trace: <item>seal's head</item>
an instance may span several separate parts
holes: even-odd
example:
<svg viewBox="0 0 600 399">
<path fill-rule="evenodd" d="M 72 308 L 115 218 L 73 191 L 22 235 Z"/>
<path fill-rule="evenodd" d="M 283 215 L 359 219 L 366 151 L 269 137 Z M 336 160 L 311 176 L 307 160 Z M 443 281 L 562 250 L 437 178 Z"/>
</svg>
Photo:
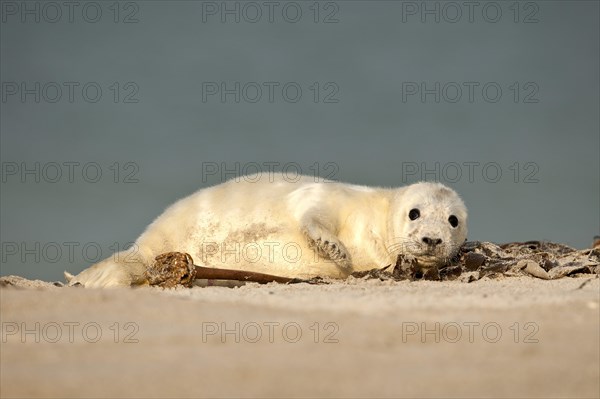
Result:
<svg viewBox="0 0 600 399">
<path fill-rule="evenodd" d="M 396 192 L 392 203 L 390 233 L 393 237 L 389 246 L 394 255 L 404 254 L 414 258 L 419 265 L 426 268 L 445 264 L 457 253 L 467 236 L 467 210 L 463 202 L 456 192 L 440 183 L 421 182 L 402 188 Z"/>
</svg>

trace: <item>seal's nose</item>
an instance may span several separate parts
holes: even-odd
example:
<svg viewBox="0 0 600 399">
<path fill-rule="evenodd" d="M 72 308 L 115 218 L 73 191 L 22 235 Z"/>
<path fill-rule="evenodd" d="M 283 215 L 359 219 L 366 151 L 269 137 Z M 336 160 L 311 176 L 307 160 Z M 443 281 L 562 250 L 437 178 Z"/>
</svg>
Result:
<svg viewBox="0 0 600 399">
<path fill-rule="evenodd" d="M 429 246 L 434 247 L 442 243 L 442 239 L 438 238 L 423 237 L 422 240 L 423 242 Z"/>
</svg>

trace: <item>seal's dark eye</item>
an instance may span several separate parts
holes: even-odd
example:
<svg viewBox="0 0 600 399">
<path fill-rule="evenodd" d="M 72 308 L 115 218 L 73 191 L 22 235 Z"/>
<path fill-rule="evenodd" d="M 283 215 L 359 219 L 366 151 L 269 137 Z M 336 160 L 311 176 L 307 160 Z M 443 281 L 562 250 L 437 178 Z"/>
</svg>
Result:
<svg viewBox="0 0 600 399">
<path fill-rule="evenodd" d="M 415 208 L 410 210 L 408 215 L 410 219 L 411 220 L 415 220 L 420 217 L 420 211 L 417 209 Z"/>
<path fill-rule="evenodd" d="M 453 215 L 451 215 L 448 219 L 449 222 L 453 228 L 455 228 L 457 227 L 459 222 L 457 217 Z"/>
</svg>

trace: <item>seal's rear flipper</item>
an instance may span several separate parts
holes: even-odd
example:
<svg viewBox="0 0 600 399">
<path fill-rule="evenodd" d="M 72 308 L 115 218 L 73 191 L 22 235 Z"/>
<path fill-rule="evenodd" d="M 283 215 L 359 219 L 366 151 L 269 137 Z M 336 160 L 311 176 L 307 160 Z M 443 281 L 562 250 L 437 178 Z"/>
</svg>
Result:
<svg viewBox="0 0 600 399">
<path fill-rule="evenodd" d="M 119 253 L 114 254 L 110 257 L 91 266 L 75 276 L 67 272 L 64 273 L 69 286 L 77 286 L 81 285 L 88 288 L 126 287 L 143 283 L 143 275 L 146 268 L 143 262 L 135 257 L 135 255 L 128 251 L 124 251 Z"/>
<path fill-rule="evenodd" d="M 74 275 L 66 271 L 64 271 L 65 282 L 66 281 L 68 283 L 75 277 Z"/>
</svg>

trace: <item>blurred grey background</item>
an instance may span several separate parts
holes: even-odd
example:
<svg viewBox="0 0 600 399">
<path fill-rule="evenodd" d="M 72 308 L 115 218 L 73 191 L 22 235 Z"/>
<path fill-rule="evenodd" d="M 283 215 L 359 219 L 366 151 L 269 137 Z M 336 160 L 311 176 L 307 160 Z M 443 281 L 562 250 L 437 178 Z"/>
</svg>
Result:
<svg viewBox="0 0 600 399">
<path fill-rule="evenodd" d="M 586 249 L 600 229 L 599 136 L 599 6 L 597 1 L 480 2 L 471 8 L 462 2 L 342 1 L 249 2 L 151 1 L 120 2 L 104 1 L 70 3 L 1 1 L 0 43 L 2 94 L 0 118 L 2 175 L 0 202 L 2 254 L 0 275 L 15 274 L 30 278 L 62 280 L 62 270 L 77 272 L 135 240 L 148 223 L 174 200 L 239 173 L 255 171 L 258 164 L 266 174 L 272 161 L 276 169 L 325 176 L 358 184 L 396 186 L 420 180 L 439 180 L 458 190 L 470 209 L 469 239 L 494 241 L 551 240 Z"/>
</svg>

